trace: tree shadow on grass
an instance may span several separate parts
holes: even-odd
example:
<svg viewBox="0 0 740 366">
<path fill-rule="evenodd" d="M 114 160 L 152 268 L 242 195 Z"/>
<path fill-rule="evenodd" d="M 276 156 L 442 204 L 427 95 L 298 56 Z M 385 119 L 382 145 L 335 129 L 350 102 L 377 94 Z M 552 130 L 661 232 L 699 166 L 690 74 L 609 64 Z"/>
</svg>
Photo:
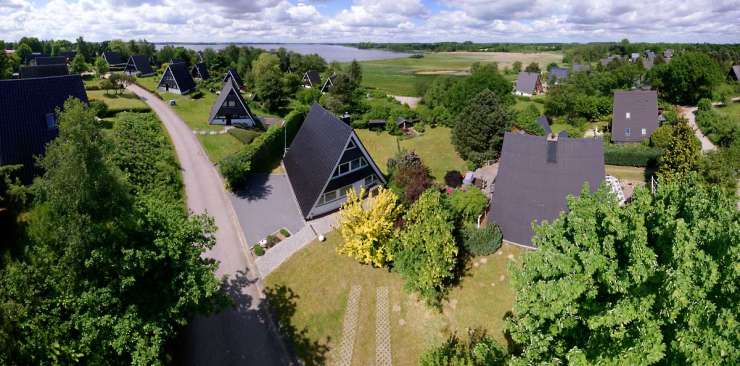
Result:
<svg viewBox="0 0 740 366">
<path fill-rule="evenodd" d="M 250 201 L 258 200 L 265 198 L 271 194 L 273 187 L 267 183 L 269 179 L 269 174 L 253 174 L 248 177 L 242 187 L 235 192 L 238 197 Z"/>
<path fill-rule="evenodd" d="M 328 345 L 331 339 L 328 337 L 323 341 L 310 339 L 306 328 L 300 329 L 293 324 L 292 320 L 296 312 L 298 296 L 291 288 L 283 285 L 278 285 L 265 289 L 265 294 L 270 306 L 271 311 L 281 333 L 294 354 L 299 358 L 301 364 L 310 365 L 325 365 L 327 362 L 327 356 L 329 349 Z"/>
</svg>

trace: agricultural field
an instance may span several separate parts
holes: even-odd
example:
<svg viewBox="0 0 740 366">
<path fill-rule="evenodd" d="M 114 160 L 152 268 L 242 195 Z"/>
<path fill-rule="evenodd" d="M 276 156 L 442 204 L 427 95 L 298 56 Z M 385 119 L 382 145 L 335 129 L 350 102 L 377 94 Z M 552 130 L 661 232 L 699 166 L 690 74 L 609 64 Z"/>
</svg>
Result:
<svg viewBox="0 0 740 366">
<path fill-rule="evenodd" d="M 451 142 L 451 129 L 444 127 L 429 128 L 422 134 L 413 138 L 405 139 L 391 135 L 386 132 L 379 132 L 362 129 L 355 130 L 362 142 L 382 172 L 387 174 L 387 160 L 395 155 L 400 148 L 409 151 L 415 151 L 426 165 L 430 168 L 432 176 L 438 181 L 442 181 L 446 172 L 450 170 L 466 171 L 468 165 L 456 152 Z"/>
<path fill-rule="evenodd" d="M 431 347 L 438 345 L 453 334 L 464 335 L 468 328 L 482 327 L 505 348 L 506 342 L 503 331 L 505 316 L 511 309 L 515 295 L 509 284 L 508 265 L 520 259 L 525 250 L 505 243 L 495 254 L 477 258 L 467 265 L 467 269 L 459 284 L 452 288 L 440 311 L 426 306 L 413 295 L 403 290 L 403 282 L 398 274 L 358 263 L 353 259 L 336 253 L 336 248 L 343 240 L 337 232 L 331 232 L 324 243 L 313 242 L 297 253 L 266 278 L 266 294 L 298 356 L 312 364 L 335 364 L 342 335 L 342 324 L 352 286 L 360 286 L 359 309 L 354 348 L 352 356 L 353 365 L 375 365 L 376 349 L 376 288 L 388 287 L 392 363 L 400 365 L 417 364 L 419 355 Z M 321 271 L 306 271 L 305 268 L 321 268 Z"/>
<path fill-rule="evenodd" d="M 478 52 L 440 52 L 438 53 L 425 53 L 423 58 L 413 58 L 409 57 L 396 59 L 378 60 L 361 62 L 363 70 L 363 84 L 368 87 L 379 89 L 392 95 L 413 96 L 420 96 L 417 90 L 417 84 L 431 81 L 436 77 L 441 75 L 454 76 L 461 76 L 469 74 L 469 68 L 474 62 L 487 63 L 498 62 L 499 69 L 510 68 L 515 61 L 521 61 L 524 66 L 532 62 L 538 62 L 541 68 L 552 62 L 562 63 L 562 54 L 546 52 L 532 53 Z M 506 73 L 505 77 L 510 80 L 515 80 L 515 75 Z"/>
</svg>

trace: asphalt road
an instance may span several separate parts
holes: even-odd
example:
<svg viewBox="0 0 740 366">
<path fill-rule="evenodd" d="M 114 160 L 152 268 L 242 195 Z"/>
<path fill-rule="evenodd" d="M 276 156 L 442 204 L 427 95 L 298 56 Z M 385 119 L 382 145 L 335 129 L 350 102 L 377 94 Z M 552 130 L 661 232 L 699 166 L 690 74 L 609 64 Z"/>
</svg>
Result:
<svg viewBox="0 0 740 366">
<path fill-rule="evenodd" d="M 211 317 L 198 317 L 189 325 L 179 357 L 185 365 L 284 365 L 293 363 L 270 318 L 263 302 L 262 286 L 253 259 L 247 249 L 247 243 L 244 238 L 231 203 L 225 191 L 223 182 L 189 127 L 166 103 L 137 85 L 131 85 L 127 88 L 136 94 L 150 106 L 163 123 L 173 142 L 181 166 L 189 210 L 195 213 L 206 213 L 213 217 L 218 228 L 215 247 L 206 253 L 207 257 L 218 260 L 220 264 L 216 274 L 219 278 L 229 276 L 227 289 L 237 305 L 233 308 Z"/>
</svg>

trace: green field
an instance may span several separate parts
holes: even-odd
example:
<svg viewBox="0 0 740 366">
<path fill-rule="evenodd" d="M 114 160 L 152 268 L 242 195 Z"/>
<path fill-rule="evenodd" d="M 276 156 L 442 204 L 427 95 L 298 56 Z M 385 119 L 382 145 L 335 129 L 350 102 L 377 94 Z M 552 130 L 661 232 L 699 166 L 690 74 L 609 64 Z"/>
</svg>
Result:
<svg viewBox="0 0 740 366">
<path fill-rule="evenodd" d="M 87 95 L 90 100 L 98 100 L 103 102 L 107 105 L 109 109 L 117 109 L 140 108 L 148 108 L 147 104 L 138 98 L 135 94 L 126 91 L 116 94 L 112 91 L 107 93 L 102 90 L 87 90 Z"/>
<path fill-rule="evenodd" d="M 731 103 L 727 106 L 723 106 L 715 107 L 715 110 L 722 114 L 727 115 L 737 123 L 740 124 L 740 101 L 736 101 Z"/>
<path fill-rule="evenodd" d="M 402 139 L 384 132 L 377 132 L 364 129 L 355 130 L 376 163 L 383 172 L 387 174 L 387 160 L 395 155 L 399 147 L 408 151 L 415 151 L 430 169 L 432 175 L 436 180 L 441 181 L 448 170 L 466 171 L 467 164 L 457 153 L 451 143 L 451 130 L 445 127 L 427 128 L 424 134 L 410 139 Z"/>
<path fill-rule="evenodd" d="M 360 62 L 363 69 L 363 85 L 381 90 L 392 95 L 419 96 L 416 87 L 417 83 L 429 81 L 440 75 L 468 75 L 470 66 L 475 62 L 486 63 L 497 62 L 500 70 L 511 66 L 513 62 L 520 61 L 525 65 L 531 62 L 538 62 L 541 68 L 552 62 L 562 62 L 562 54 L 556 53 L 512 53 L 490 52 L 441 52 L 439 53 L 425 53 L 423 58 L 403 58 Z M 512 80 L 516 77 L 512 74 L 506 74 L 507 79 Z"/>
<path fill-rule="evenodd" d="M 503 331 L 505 314 L 512 309 L 514 294 L 509 285 L 508 263 L 519 258 L 524 249 L 505 244 L 496 254 L 484 257 L 485 261 L 476 258 L 477 265 L 470 264 L 459 285 L 451 290 L 441 312 L 428 307 L 403 290 L 403 282 L 398 274 L 360 264 L 348 257 L 337 254 L 335 248 L 342 240 L 339 234 L 331 232 L 324 243 L 313 242 L 284 263 L 266 279 L 266 294 L 297 354 L 309 364 L 335 364 L 338 346 L 342 337 L 342 324 L 350 287 L 361 286 L 358 323 L 352 358 L 352 365 L 375 365 L 376 287 L 389 288 L 392 362 L 398 365 L 417 365 L 419 355 L 430 347 L 438 345 L 454 332 L 462 336 L 468 328 L 482 327 L 502 344 L 506 345 Z"/>
</svg>

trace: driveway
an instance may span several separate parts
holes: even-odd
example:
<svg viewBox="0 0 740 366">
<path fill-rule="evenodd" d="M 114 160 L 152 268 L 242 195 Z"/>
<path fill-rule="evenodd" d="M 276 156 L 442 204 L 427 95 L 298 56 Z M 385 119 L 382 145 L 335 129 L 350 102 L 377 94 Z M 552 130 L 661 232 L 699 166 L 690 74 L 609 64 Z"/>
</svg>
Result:
<svg viewBox="0 0 740 366">
<path fill-rule="evenodd" d="M 688 124 L 691 126 L 694 131 L 695 136 L 698 138 L 701 143 L 701 149 L 703 153 L 707 153 L 715 150 L 718 148 L 706 137 L 698 126 L 695 119 L 695 113 L 698 107 L 681 107 L 680 109 L 683 116 L 688 120 Z"/>
<path fill-rule="evenodd" d="M 224 286 L 236 305 L 211 317 L 196 317 L 187 327 L 182 344 L 177 348 L 176 355 L 185 365 L 286 365 L 293 361 L 279 337 L 263 299 L 262 285 L 253 259 L 250 254 L 231 202 L 224 189 L 224 184 L 193 133 L 181 118 L 160 99 L 137 85 L 130 85 L 126 88 L 133 92 L 146 102 L 160 118 L 173 142 L 182 171 L 188 207 L 193 213 L 205 213 L 212 216 L 218 229 L 215 234 L 216 245 L 204 255 L 220 262 L 216 274 L 219 278 L 229 276 Z"/>
<path fill-rule="evenodd" d="M 244 228 L 244 234 L 250 248 L 258 242 L 281 228 L 285 228 L 293 235 L 306 225 L 300 212 L 287 176 L 283 174 L 259 174 L 249 178 L 245 185 L 248 189 L 229 195 L 242 228 Z"/>
</svg>

